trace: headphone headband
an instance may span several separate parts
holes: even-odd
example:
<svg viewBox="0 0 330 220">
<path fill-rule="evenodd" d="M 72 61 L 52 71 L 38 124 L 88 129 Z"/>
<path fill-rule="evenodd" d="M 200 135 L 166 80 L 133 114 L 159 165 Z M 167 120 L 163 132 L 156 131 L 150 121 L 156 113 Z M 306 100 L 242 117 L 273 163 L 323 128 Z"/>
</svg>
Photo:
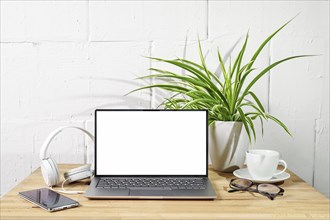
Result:
<svg viewBox="0 0 330 220">
<path fill-rule="evenodd" d="M 94 142 L 94 137 L 91 133 L 84 129 L 76 126 L 64 126 L 55 130 L 51 133 L 48 136 L 45 141 L 40 150 L 40 159 L 42 160 L 47 159 L 47 151 L 49 146 L 51 142 L 57 135 L 58 134 L 64 130 L 68 128 L 72 128 L 77 129 L 83 132 Z"/>
</svg>

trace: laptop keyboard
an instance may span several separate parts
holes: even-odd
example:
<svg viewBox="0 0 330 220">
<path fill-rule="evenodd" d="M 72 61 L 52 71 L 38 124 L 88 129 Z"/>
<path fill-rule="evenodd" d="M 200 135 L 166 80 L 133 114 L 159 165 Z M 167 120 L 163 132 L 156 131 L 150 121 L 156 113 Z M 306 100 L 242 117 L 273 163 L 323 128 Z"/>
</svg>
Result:
<svg viewBox="0 0 330 220">
<path fill-rule="evenodd" d="M 202 189 L 206 189 L 206 178 L 139 178 L 105 177 L 101 177 L 96 187 L 97 188 L 123 189 L 142 189 L 140 190 L 147 189 Z"/>
</svg>

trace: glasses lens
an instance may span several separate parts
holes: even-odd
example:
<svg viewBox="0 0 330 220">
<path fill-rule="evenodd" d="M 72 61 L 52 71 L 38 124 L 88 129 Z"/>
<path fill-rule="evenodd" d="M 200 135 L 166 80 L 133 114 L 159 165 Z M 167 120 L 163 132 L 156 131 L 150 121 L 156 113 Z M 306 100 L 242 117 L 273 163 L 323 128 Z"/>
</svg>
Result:
<svg viewBox="0 0 330 220">
<path fill-rule="evenodd" d="M 231 185 L 238 188 L 247 188 L 251 186 L 252 184 L 252 182 L 248 180 L 242 179 L 236 179 L 232 181 Z"/>
<path fill-rule="evenodd" d="M 269 194 L 277 194 L 281 191 L 280 190 L 277 186 L 270 184 L 261 184 L 258 186 L 258 190 L 261 192 L 265 192 Z"/>
</svg>

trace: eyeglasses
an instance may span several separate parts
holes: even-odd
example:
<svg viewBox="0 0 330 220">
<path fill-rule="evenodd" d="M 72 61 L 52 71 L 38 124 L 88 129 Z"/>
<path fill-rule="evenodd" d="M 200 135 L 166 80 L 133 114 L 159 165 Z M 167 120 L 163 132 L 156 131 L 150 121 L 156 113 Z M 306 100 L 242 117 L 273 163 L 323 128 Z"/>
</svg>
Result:
<svg viewBox="0 0 330 220">
<path fill-rule="evenodd" d="M 272 200 L 277 196 L 282 196 L 285 190 L 278 186 L 273 184 L 263 183 L 258 184 L 246 179 L 232 179 L 230 182 L 229 187 L 232 189 L 228 191 L 228 192 L 247 191 L 252 192 L 256 192 L 267 197 Z M 256 186 L 253 189 L 252 186 Z"/>
</svg>

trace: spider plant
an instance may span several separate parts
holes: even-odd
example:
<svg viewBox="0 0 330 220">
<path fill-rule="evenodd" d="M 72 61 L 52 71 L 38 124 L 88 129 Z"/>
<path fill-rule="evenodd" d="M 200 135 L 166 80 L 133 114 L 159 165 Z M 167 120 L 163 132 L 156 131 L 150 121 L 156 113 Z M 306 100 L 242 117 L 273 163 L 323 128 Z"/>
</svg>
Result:
<svg viewBox="0 0 330 220">
<path fill-rule="evenodd" d="M 198 44 L 200 64 L 193 62 L 194 61 L 179 58 L 171 60 L 152 57 L 147 57 L 153 60 L 163 62 L 181 68 L 188 73 L 184 75 L 165 70 L 154 68 L 149 68 L 154 74 L 139 77 L 138 79 L 145 79 L 152 78 L 161 80 L 165 83 L 147 85 L 131 91 L 130 93 L 140 90 L 153 88 L 157 88 L 169 91 L 174 92 L 174 96 L 166 97 L 161 105 L 166 109 L 207 109 L 209 113 L 209 125 L 216 121 L 237 121 L 242 122 L 247 132 L 250 141 L 251 143 L 252 137 L 256 140 L 256 136 L 254 120 L 259 119 L 261 123 L 263 133 L 263 121 L 269 119 L 275 122 L 281 127 L 290 135 L 291 135 L 286 125 L 275 117 L 267 113 L 261 102 L 255 93 L 251 90 L 257 81 L 272 69 L 282 63 L 297 58 L 309 56 L 307 55 L 291 56 L 275 62 L 266 67 L 252 77 L 250 73 L 257 70 L 253 66 L 260 53 L 270 40 L 292 20 L 291 19 L 264 40 L 257 49 L 250 60 L 246 63 L 242 63 L 249 37 L 249 33 L 246 34 L 245 41 L 233 63 L 231 62 L 226 66 L 219 50 L 217 54 L 222 73 L 222 77 L 217 75 L 209 70 L 206 65 L 199 39 Z M 252 79 L 247 83 L 249 77 Z"/>
</svg>

